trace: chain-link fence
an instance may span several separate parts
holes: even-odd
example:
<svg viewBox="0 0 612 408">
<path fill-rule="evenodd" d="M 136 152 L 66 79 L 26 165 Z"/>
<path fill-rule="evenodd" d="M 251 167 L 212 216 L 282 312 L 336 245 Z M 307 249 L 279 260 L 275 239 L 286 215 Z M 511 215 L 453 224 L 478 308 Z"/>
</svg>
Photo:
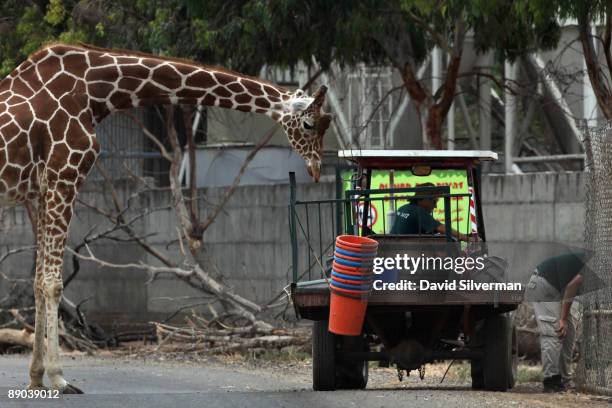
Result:
<svg viewBox="0 0 612 408">
<path fill-rule="evenodd" d="M 577 384 L 584 390 L 612 395 L 612 221 L 612 120 L 605 125 L 594 129 L 584 129 L 585 141 L 587 181 L 586 200 L 586 226 L 585 237 L 588 247 L 594 252 L 590 267 L 596 276 L 585 277 L 583 303 L 583 338 L 581 344 L 581 357 L 577 374 Z"/>
</svg>

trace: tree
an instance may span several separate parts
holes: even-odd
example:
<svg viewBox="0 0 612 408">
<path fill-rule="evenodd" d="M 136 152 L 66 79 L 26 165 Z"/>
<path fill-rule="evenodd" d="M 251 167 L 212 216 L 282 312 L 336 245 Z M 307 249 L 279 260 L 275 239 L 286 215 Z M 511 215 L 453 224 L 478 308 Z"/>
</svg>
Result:
<svg viewBox="0 0 612 408">
<path fill-rule="evenodd" d="M 558 14 L 560 18 L 573 18 L 577 20 L 580 41 L 582 45 L 587 72 L 599 106 L 606 119 L 612 119 L 612 13 L 612 2 L 605 0 L 590 1 L 586 0 L 575 1 L 569 0 L 558 0 L 552 5 L 548 2 L 539 0 L 533 2 L 532 7 L 536 10 L 553 7 Z M 605 59 L 605 65 L 599 62 L 594 41 L 601 44 Z M 592 33 L 592 23 L 602 23 L 602 35 Z"/>
<path fill-rule="evenodd" d="M 208 45 L 224 46 L 226 60 L 246 58 L 257 67 L 265 64 L 294 66 L 299 62 L 311 63 L 313 55 L 323 69 L 329 69 L 333 63 L 343 66 L 360 63 L 392 65 L 401 75 L 405 87 L 422 116 L 422 126 L 431 145 L 436 148 L 442 148 L 442 125 L 453 100 L 463 51 L 464 39 L 468 32 L 472 31 L 475 45 L 479 53 L 495 48 L 505 57 L 512 59 L 537 49 L 557 46 L 559 31 L 554 12 L 534 14 L 524 4 L 506 0 L 438 0 L 433 2 L 422 0 L 345 0 L 330 2 L 320 0 L 310 1 L 281 0 L 228 2 L 186 0 L 188 12 L 195 22 L 202 18 L 207 24 L 194 24 L 196 38 L 205 38 Z M 449 60 L 440 89 L 431 89 L 426 80 L 418 80 L 415 71 L 435 45 L 449 54 Z"/>
</svg>

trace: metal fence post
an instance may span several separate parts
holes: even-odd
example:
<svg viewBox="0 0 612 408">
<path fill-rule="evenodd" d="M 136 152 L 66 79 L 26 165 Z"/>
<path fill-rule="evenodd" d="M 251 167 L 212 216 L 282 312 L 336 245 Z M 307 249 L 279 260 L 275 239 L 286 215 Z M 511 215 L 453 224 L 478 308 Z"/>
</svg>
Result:
<svg viewBox="0 0 612 408">
<path fill-rule="evenodd" d="M 298 276 L 298 247 L 296 225 L 296 210 L 295 206 L 296 200 L 296 185 L 295 172 L 289 172 L 290 190 L 289 220 L 289 222 L 291 240 L 292 258 L 292 262 L 293 282 L 297 284 Z"/>
</svg>

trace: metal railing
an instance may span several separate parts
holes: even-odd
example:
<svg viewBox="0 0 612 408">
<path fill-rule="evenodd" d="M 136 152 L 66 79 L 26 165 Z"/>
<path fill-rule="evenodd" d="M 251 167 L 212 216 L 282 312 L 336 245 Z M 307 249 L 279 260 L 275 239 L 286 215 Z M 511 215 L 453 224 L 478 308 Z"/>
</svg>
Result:
<svg viewBox="0 0 612 408">
<path fill-rule="evenodd" d="M 443 200 L 444 208 L 445 241 L 452 242 L 452 201 L 464 197 L 469 197 L 469 194 L 451 194 L 449 186 L 384 189 L 368 189 L 346 190 L 343 198 L 341 183 L 337 183 L 336 198 L 330 199 L 302 201 L 297 199 L 295 175 L 290 172 L 290 201 L 288 209 L 292 259 L 292 279 L 295 284 L 305 278 L 310 280 L 314 277 L 313 269 L 319 271 L 316 278 L 324 278 L 329 267 L 325 255 L 333 251 L 336 235 L 346 234 L 366 236 L 377 234 L 368 225 L 369 206 L 374 202 L 381 202 L 383 218 L 382 228 L 383 234 L 387 233 L 385 201 L 389 203 L 389 208 L 395 208 L 396 202 L 413 199 L 415 193 L 419 192 L 419 198 L 438 198 Z M 417 239 L 423 236 L 433 236 L 422 232 L 419 224 L 419 233 L 412 235 Z M 300 250 L 306 250 L 303 261 L 300 257 Z M 305 262 L 305 269 L 300 272 L 300 262 Z M 357 208 L 364 205 L 360 215 Z M 458 221 L 455 230 L 460 231 Z M 467 218 L 469 224 L 469 213 Z"/>
</svg>

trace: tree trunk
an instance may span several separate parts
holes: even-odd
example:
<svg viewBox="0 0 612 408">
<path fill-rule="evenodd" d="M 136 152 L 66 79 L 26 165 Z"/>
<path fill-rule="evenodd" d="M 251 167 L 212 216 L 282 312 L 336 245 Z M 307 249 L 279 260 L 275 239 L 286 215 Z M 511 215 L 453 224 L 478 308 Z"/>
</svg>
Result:
<svg viewBox="0 0 612 408">
<path fill-rule="evenodd" d="M 612 119 L 612 91 L 607 85 L 606 77 L 603 73 L 599 63 L 595 49 L 592 42 L 590 19 L 590 14 L 585 12 L 585 15 L 580 17 L 578 21 L 579 34 L 582 45 L 588 75 L 596 97 L 599 106 L 603 114 L 608 120 Z M 606 25 L 605 41 L 609 41 L 609 37 L 610 23 L 608 18 Z M 609 50 L 605 50 L 607 64 L 611 63 L 609 56 Z M 612 74 L 612 67 L 608 66 L 608 71 Z"/>
</svg>

